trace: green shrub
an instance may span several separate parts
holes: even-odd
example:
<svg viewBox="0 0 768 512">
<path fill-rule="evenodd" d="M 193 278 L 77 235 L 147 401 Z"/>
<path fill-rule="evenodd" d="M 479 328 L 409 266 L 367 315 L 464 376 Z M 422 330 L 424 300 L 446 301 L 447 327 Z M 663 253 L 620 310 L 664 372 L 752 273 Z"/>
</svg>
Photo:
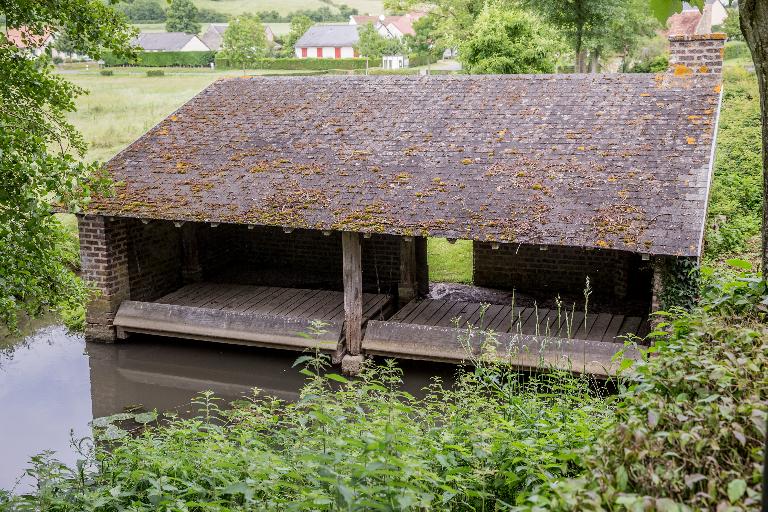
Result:
<svg viewBox="0 0 768 512">
<path fill-rule="evenodd" d="M 725 60 L 734 59 L 738 59 L 742 58 L 751 59 L 751 54 L 746 42 L 742 41 L 729 41 L 725 43 L 725 51 L 724 58 Z"/>
<path fill-rule="evenodd" d="M 165 75 L 164 71 L 160 69 L 151 69 L 146 71 L 146 76 L 149 77 L 160 77 Z"/>
<path fill-rule="evenodd" d="M 308 381 L 295 404 L 261 396 L 257 391 L 224 410 L 210 392 L 194 400 L 200 414 L 194 419 L 160 418 L 153 414 L 123 415 L 95 422 L 104 443 L 97 445 L 95 457 L 79 467 L 98 470 L 81 481 L 76 469 L 63 469 L 54 462 L 42 460 L 30 471 L 43 480 L 35 496 L 17 498 L 17 503 L 45 510 L 81 511 L 98 502 L 102 510 L 182 510 L 181 502 L 196 510 L 496 510 L 514 501 L 519 493 L 558 478 L 577 475 L 582 471 L 576 453 L 593 442 L 611 414 L 609 403 L 590 389 L 589 380 L 564 373 L 545 375 L 526 383 L 502 368 L 484 365 L 478 372 L 462 372 L 453 391 L 434 381 L 420 400 L 399 389 L 401 374 L 391 361 L 383 366 L 367 366 L 359 379 L 349 380 L 335 374 L 322 375 L 321 360 L 303 355 Z M 130 419 L 150 425 L 144 432 L 132 437 L 118 427 L 118 419 Z"/>
<path fill-rule="evenodd" d="M 365 69 L 366 65 L 366 59 L 362 58 L 329 59 L 303 58 L 262 58 L 246 63 L 245 68 L 250 69 L 285 70 L 342 70 Z M 226 69 L 238 69 L 242 66 L 234 66 L 226 59 L 218 55 L 215 60 L 217 68 Z M 377 67 L 381 65 L 381 61 L 369 60 L 369 67 Z"/>
<path fill-rule="evenodd" d="M 765 320 L 768 309 L 768 292 L 764 281 L 754 274 L 740 273 L 734 281 L 704 273 L 711 282 L 703 287 L 702 308 L 692 313 L 667 314 L 652 336 L 656 340 L 649 357 L 636 365 L 626 386 L 622 388 L 614 422 L 585 454 L 585 477 L 544 486 L 528 497 L 526 510 L 645 511 L 759 511 L 768 406 L 768 325 Z"/>
<path fill-rule="evenodd" d="M 629 71 L 631 73 L 654 73 L 663 72 L 667 70 L 669 66 L 668 55 L 660 55 L 648 60 L 644 60 L 633 64 Z"/>
<path fill-rule="evenodd" d="M 100 75 L 105 76 L 113 76 L 114 74 L 113 70 L 109 69 L 101 69 L 100 71 Z"/>
<path fill-rule="evenodd" d="M 408 56 L 409 62 L 409 66 L 414 67 L 424 66 L 437 62 L 439 59 L 439 57 L 431 54 L 412 54 Z"/>
<path fill-rule="evenodd" d="M 724 70 L 723 97 L 717 139 L 717 149 L 713 180 L 711 188 L 705 244 L 705 256 L 710 259 L 723 259 L 741 255 L 748 248 L 750 240 L 758 236 L 760 232 L 762 209 L 761 139 L 759 95 L 756 77 L 738 66 Z"/>
<path fill-rule="evenodd" d="M 192 51 L 186 52 L 176 51 L 174 52 L 139 52 L 136 61 L 131 61 L 108 52 L 104 54 L 103 58 L 105 66 L 135 66 L 158 67 L 208 67 L 214 60 L 216 52 L 212 51 Z"/>
</svg>

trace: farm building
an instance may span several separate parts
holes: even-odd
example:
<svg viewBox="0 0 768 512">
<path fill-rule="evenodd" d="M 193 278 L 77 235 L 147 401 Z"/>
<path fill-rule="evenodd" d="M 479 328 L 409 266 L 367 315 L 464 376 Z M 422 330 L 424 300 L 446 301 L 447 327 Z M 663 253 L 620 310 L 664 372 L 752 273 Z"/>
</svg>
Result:
<svg viewBox="0 0 768 512">
<path fill-rule="evenodd" d="M 217 51 L 221 49 L 224 33 L 230 24 L 226 23 L 211 23 L 200 38 L 210 50 Z M 271 48 L 280 48 L 281 46 L 275 42 L 275 35 L 271 28 L 267 25 L 264 25 L 264 31 L 268 46 Z"/>
<path fill-rule="evenodd" d="M 195 34 L 189 34 L 182 32 L 141 32 L 132 42 L 133 46 L 139 47 L 148 52 L 173 51 L 208 51 L 209 47 Z"/>
<path fill-rule="evenodd" d="M 359 40 L 358 26 L 346 24 L 332 24 L 322 25 L 318 24 L 311 27 L 302 35 L 294 45 L 296 58 L 325 58 L 336 59 L 358 57 L 356 47 Z"/>
<path fill-rule="evenodd" d="M 79 220 L 83 274 L 101 293 L 88 308 L 87 335 L 108 342 L 135 332 L 300 350 L 315 347 L 330 351 L 352 371 L 364 353 L 452 362 L 480 356 L 487 348 L 488 334 L 464 329 L 469 325 L 491 329 L 498 358 L 515 348 L 514 365 L 570 364 L 582 371 L 606 373 L 626 334 L 643 335 L 648 329 L 648 315 L 684 287 L 680 269 L 696 263 L 701 251 L 720 99 L 723 35 L 672 37 L 671 70 L 657 74 L 253 77 L 219 80 L 112 159 L 105 167 L 115 181 L 114 195 L 96 198 Z M 580 297 L 588 276 L 592 293 L 589 304 L 574 305 L 568 312 L 526 304 L 428 299 L 427 237 L 472 240 L 474 283 L 534 297 Z"/>
</svg>

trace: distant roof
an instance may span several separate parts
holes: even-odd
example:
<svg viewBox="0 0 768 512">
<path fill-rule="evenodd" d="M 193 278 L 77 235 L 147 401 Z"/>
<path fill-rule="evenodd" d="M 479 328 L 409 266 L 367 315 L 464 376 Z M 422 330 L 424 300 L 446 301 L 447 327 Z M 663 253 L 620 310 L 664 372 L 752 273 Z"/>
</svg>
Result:
<svg viewBox="0 0 768 512">
<path fill-rule="evenodd" d="M 351 16 L 351 21 L 358 25 L 365 25 L 369 23 L 376 25 L 380 23 L 386 28 L 389 24 L 396 27 L 398 31 L 405 35 L 415 35 L 415 31 L 413 27 L 413 23 L 428 13 L 421 11 L 413 11 L 403 15 L 387 16 L 381 16 L 361 15 Z"/>
<path fill-rule="evenodd" d="M 608 248 L 655 254 L 699 255 L 704 224 L 720 88 L 719 74 L 674 75 L 634 74 L 262 77 L 218 80 L 107 163 L 106 168 L 117 184 L 114 197 L 93 199 L 89 211 L 106 215 L 445 237 L 478 240 Z"/>
<path fill-rule="evenodd" d="M 685 10 L 679 13 L 674 14 L 668 19 L 669 35 L 692 35 L 696 34 L 697 28 L 702 17 L 702 13 L 697 9 Z"/>
<path fill-rule="evenodd" d="M 229 25 L 229 23 L 210 23 L 206 31 L 200 38 L 211 50 L 218 51 L 221 47 L 224 33 Z M 269 43 L 274 43 L 274 33 L 269 25 L 264 25 L 265 34 Z"/>
<path fill-rule="evenodd" d="M 182 32 L 141 32 L 132 42 L 133 45 L 138 46 L 148 51 L 176 51 L 180 50 L 194 38 L 198 37 L 194 34 L 190 34 Z"/>
<path fill-rule="evenodd" d="M 318 24 L 309 28 L 299 39 L 294 46 L 299 48 L 304 47 L 349 47 L 356 46 L 359 40 L 358 25 L 344 24 L 330 24 L 326 25 Z"/>
<path fill-rule="evenodd" d="M 6 39 L 12 44 L 19 48 L 38 48 L 45 45 L 48 42 L 52 35 L 50 31 L 46 31 L 43 35 L 32 34 L 26 27 L 21 27 L 19 28 L 9 28 L 5 34 Z"/>
</svg>

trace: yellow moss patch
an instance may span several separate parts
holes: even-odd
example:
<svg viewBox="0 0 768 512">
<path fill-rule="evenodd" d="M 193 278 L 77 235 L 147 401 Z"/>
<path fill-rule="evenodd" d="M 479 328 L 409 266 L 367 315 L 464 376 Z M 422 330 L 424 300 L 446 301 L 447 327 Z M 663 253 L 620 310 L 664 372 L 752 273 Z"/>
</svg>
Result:
<svg viewBox="0 0 768 512">
<path fill-rule="evenodd" d="M 693 137 L 688 137 L 686 138 L 687 144 L 691 145 L 696 144 L 696 139 Z"/>
<path fill-rule="evenodd" d="M 693 70 L 687 66 L 683 64 L 677 64 L 675 66 L 673 74 L 676 76 L 687 76 L 692 74 Z"/>
<path fill-rule="evenodd" d="M 461 163 L 465 165 L 468 165 L 472 163 L 472 159 L 468 158 L 465 158 L 461 160 Z"/>
</svg>

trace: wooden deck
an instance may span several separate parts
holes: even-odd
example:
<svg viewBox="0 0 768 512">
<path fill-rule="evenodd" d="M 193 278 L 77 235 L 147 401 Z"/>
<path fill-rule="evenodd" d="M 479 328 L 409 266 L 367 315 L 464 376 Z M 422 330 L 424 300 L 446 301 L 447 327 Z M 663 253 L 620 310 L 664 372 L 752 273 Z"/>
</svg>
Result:
<svg viewBox="0 0 768 512">
<path fill-rule="evenodd" d="M 523 308 L 490 304 L 484 311 L 481 304 L 477 303 L 425 299 L 411 301 L 388 320 L 392 322 L 430 326 L 456 327 L 458 318 L 458 327 L 465 328 L 468 324 L 480 329 L 491 330 L 498 333 L 507 333 L 602 341 L 609 342 L 613 341 L 624 342 L 616 338 L 629 334 L 644 337 L 648 332 L 648 324 L 643 317 L 603 313 L 585 315 L 584 311 L 559 311 L 546 309 Z"/>
<path fill-rule="evenodd" d="M 189 285 L 151 302 L 123 301 L 113 322 L 122 338 L 128 333 L 141 333 L 289 349 L 318 348 L 331 351 L 336 350 L 341 339 L 344 316 L 344 303 L 343 292 L 337 291 L 211 283 L 199 283 Z M 391 297 L 383 294 L 363 294 L 363 320 L 382 318 L 389 312 Z M 323 323 L 322 332 L 312 332 L 315 320 Z"/>
<path fill-rule="evenodd" d="M 636 348 L 624 347 L 624 335 L 644 336 L 648 332 L 647 321 L 644 317 L 606 314 L 589 314 L 579 311 L 564 313 L 551 310 L 494 305 L 484 307 L 478 303 L 426 299 L 412 301 L 386 321 L 369 321 L 362 349 L 369 354 L 448 362 L 471 361 L 480 357 L 502 358 L 519 367 L 536 368 L 549 366 L 606 376 L 614 373 L 617 366 L 616 353 L 623 351 L 625 357 L 639 357 Z"/>
</svg>

